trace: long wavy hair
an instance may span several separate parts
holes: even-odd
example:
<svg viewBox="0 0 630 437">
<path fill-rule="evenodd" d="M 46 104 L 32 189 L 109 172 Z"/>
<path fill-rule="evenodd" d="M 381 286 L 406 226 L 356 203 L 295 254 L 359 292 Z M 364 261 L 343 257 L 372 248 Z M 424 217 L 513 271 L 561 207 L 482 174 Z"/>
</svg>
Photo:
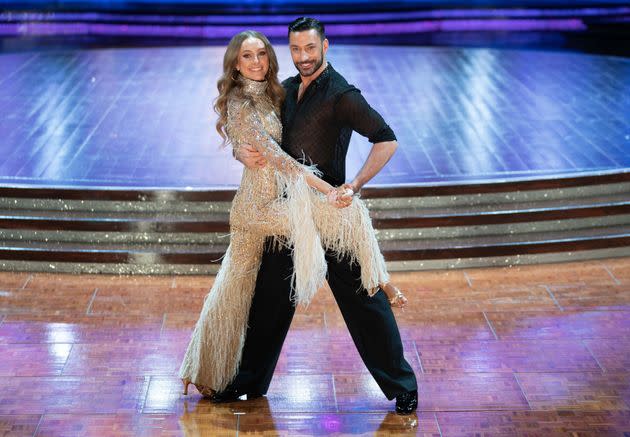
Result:
<svg viewBox="0 0 630 437">
<path fill-rule="evenodd" d="M 236 97 L 251 101 L 251 99 L 244 94 L 242 88 L 242 83 L 239 79 L 241 73 L 236 68 L 238 62 L 238 58 L 242 43 L 249 38 L 257 38 L 263 42 L 269 59 L 269 68 L 265 78 L 268 84 L 266 91 L 279 114 L 279 111 L 285 96 L 285 92 L 278 79 L 278 61 L 274 50 L 271 44 L 265 35 L 257 31 L 251 30 L 245 30 L 234 36 L 229 43 L 226 50 L 223 61 L 223 73 L 217 83 L 219 94 L 214 103 L 214 110 L 219 116 L 216 125 L 216 129 L 219 134 L 224 140 L 224 145 L 227 140 L 227 135 L 225 126 L 227 121 L 227 105 L 228 97 L 231 93 Z"/>
</svg>

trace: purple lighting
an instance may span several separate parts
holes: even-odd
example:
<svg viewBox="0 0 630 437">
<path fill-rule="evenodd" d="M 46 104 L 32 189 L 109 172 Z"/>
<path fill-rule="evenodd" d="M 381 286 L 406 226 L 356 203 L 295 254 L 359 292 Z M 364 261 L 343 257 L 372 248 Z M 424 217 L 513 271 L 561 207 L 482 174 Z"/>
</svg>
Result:
<svg viewBox="0 0 630 437">
<path fill-rule="evenodd" d="M 342 431 L 342 423 L 338 416 L 330 414 L 325 414 L 320 418 L 322 428 L 326 431 L 327 434 L 338 433 Z"/>
<path fill-rule="evenodd" d="M 368 12 L 353 14 L 328 13 L 313 15 L 326 22 L 329 36 L 342 36 L 390 35 L 441 32 L 484 31 L 583 31 L 588 28 L 583 20 L 598 17 L 609 22 L 626 22 L 630 13 L 630 7 L 611 7 L 558 8 L 550 9 L 492 9 L 488 8 L 425 10 L 398 12 Z M 286 24 L 295 17 L 287 14 L 271 15 L 226 14 L 222 15 L 170 15 L 101 13 L 97 12 L 75 13 L 54 12 L 50 13 L 34 12 L 2 12 L 0 16 L 0 36 L 43 35 L 72 35 L 133 36 L 216 39 L 228 38 L 245 28 L 255 28 L 272 37 L 286 37 Z"/>
<path fill-rule="evenodd" d="M 339 23 L 401 21 L 474 18 L 543 18 L 608 16 L 630 14 L 630 7 L 612 7 L 606 8 L 545 9 L 460 9 L 394 12 L 359 13 L 353 14 L 312 14 L 326 23 Z M 23 12 L 5 12 L 0 14 L 0 21 L 52 21 L 65 22 L 122 21 L 150 23 L 221 24 L 241 24 L 245 21 L 250 24 L 285 24 L 294 19 L 296 15 L 229 15 L 183 16 L 142 14 L 84 13 L 67 13 L 59 12 L 45 13 Z"/>
<path fill-rule="evenodd" d="M 588 28 L 581 19 L 513 19 L 416 21 L 403 23 L 334 24 L 327 26 L 327 35 L 334 36 L 382 35 L 395 34 L 407 34 L 431 32 L 497 31 L 579 31 Z M 241 25 L 214 25 L 202 26 L 168 25 L 93 23 L 0 23 L 0 36 L 41 35 L 82 35 L 145 36 L 181 38 L 228 38 L 237 33 L 247 26 Z M 271 37 L 286 37 L 286 25 L 268 25 L 256 26 L 256 29 Z"/>
</svg>

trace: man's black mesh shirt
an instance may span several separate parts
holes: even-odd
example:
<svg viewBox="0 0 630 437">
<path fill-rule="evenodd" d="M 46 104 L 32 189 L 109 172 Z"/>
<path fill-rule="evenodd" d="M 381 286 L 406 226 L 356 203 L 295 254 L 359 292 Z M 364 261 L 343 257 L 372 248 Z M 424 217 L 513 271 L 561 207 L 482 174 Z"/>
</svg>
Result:
<svg viewBox="0 0 630 437">
<path fill-rule="evenodd" d="M 322 73 L 308 86 L 299 102 L 297 100 L 298 91 L 301 80 L 299 74 L 282 82 L 287 94 L 282 109 L 282 124 L 283 128 L 282 147 L 287 153 L 304 163 L 315 164 L 323 174 L 322 179 L 337 187 L 346 181 L 345 162 L 352 131 L 356 131 L 374 143 L 397 140 L 394 133 L 381 116 L 367 102 L 356 87 L 349 85 L 345 79 L 328 64 Z"/>
</svg>

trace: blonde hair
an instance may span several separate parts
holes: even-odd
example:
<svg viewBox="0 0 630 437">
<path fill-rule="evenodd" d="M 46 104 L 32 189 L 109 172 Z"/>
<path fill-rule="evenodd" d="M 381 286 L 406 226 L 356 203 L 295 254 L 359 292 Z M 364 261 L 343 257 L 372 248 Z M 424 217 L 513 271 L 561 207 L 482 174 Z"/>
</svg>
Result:
<svg viewBox="0 0 630 437">
<path fill-rule="evenodd" d="M 217 83 L 219 94 L 214 103 L 214 110 L 219 116 L 216 125 L 216 130 L 223 139 L 227 141 L 227 134 L 225 126 L 227 121 L 227 106 L 228 96 L 233 93 L 237 98 L 250 99 L 243 93 L 242 86 L 242 82 L 238 80 L 240 73 L 236 68 L 238 62 L 238 58 L 242 43 L 249 38 L 255 38 L 261 40 L 264 44 L 269 60 L 269 68 L 265 78 L 268 84 L 266 91 L 278 113 L 285 96 L 285 92 L 277 77 L 279 68 L 275 52 L 271 44 L 265 35 L 257 31 L 251 30 L 246 30 L 235 35 L 229 43 L 226 49 L 223 60 L 223 73 Z"/>
</svg>

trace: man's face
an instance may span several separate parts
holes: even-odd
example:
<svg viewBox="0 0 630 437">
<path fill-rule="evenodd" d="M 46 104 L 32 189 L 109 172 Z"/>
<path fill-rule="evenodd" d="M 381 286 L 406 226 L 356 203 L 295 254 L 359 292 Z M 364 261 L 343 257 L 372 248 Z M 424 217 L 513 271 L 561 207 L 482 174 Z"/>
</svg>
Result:
<svg viewBox="0 0 630 437">
<path fill-rule="evenodd" d="M 323 64 L 328 47 L 328 39 L 322 41 L 318 32 L 314 29 L 297 32 L 291 32 L 289 36 L 289 46 L 293 62 L 295 66 L 298 70 L 301 76 L 306 77 L 313 75 Z"/>
</svg>

